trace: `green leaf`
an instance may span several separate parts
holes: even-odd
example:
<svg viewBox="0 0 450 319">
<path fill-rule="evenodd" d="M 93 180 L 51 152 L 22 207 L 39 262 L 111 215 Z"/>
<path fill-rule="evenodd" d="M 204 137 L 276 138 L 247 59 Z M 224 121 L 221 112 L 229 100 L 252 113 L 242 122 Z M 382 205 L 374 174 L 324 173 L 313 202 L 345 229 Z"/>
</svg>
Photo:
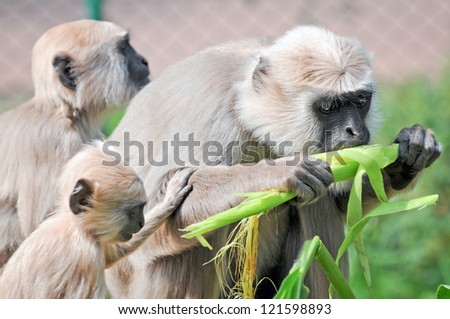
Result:
<svg viewBox="0 0 450 319">
<path fill-rule="evenodd" d="M 436 295 L 437 299 L 450 299 L 450 285 L 440 285 L 437 290 Z"/>
<path fill-rule="evenodd" d="M 305 241 L 300 252 L 297 260 L 281 284 L 279 290 L 273 299 L 298 299 L 304 295 L 302 291 L 305 276 L 314 258 L 320 243 L 320 238 L 316 236 L 311 240 Z"/>
<path fill-rule="evenodd" d="M 198 236 L 195 236 L 198 241 L 199 241 L 202 246 L 207 248 L 211 250 L 213 249 L 213 248 L 205 238 L 201 235 L 196 235 Z"/>
<path fill-rule="evenodd" d="M 350 158 L 360 163 L 359 167 L 364 169 L 368 176 L 372 186 L 379 200 L 383 202 L 387 201 L 387 196 L 384 189 L 384 185 L 381 170 L 383 168 L 377 160 L 382 154 L 381 150 L 377 148 L 378 152 L 369 152 L 365 149 L 353 148 L 355 149 L 346 149 L 345 151 L 346 157 Z"/>
<path fill-rule="evenodd" d="M 355 174 L 360 164 L 365 168 L 372 182 L 378 183 L 374 186 L 374 190 L 379 198 L 386 199 L 384 188 L 380 187 L 379 181 L 382 180 L 381 169 L 394 162 L 398 156 L 398 144 L 393 144 L 389 146 L 367 145 L 330 152 L 311 155 L 325 161 L 329 164 L 332 170 L 334 182 L 340 181 L 352 178 Z"/>
<path fill-rule="evenodd" d="M 196 237 L 200 239 L 202 245 L 211 249 L 213 249 L 202 235 L 206 233 L 236 222 L 262 212 L 267 211 L 295 197 L 295 193 L 276 191 L 278 190 L 270 190 L 271 191 L 253 193 L 240 194 L 236 196 L 244 196 L 248 197 L 241 204 L 230 209 L 212 216 L 200 222 L 190 225 L 181 231 L 189 232 L 181 236 L 184 238 L 191 238 Z"/>
<path fill-rule="evenodd" d="M 357 223 L 350 228 L 346 235 L 344 240 L 339 249 L 337 256 L 337 260 L 338 262 L 345 252 L 355 239 L 361 232 L 371 218 L 379 216 L 391 214 L 416 209 L 420 209 L 426 206 L 434 204 L 438 199 L 438 195 L 434 194 L 406 201 L 400 201 L 383 203 L 381 204 L 370 212 L 363 218 Z"/>
<path fill-rule="evenodd" d="M 334 262 L 333 258 L 318 236 L 315 236 L 314 238 L 305 242 L 301 250 L 298 258 L 288 274 L 283 281 L 274 299 L 292 299 L 305 298 L 309 291 L 305 290 L 304 279 L 312 263 L 313 259 L 315 259 L 332 284 L 336 292 L 340 298 L 355 298 L 354 294 L 347 282 L 344 276 L 338 267 Z"/>
<path fill-rule="evenodd" d="M 353 292 L 341 271 L 331 255 L 323 243 L 319 240 L 319 246 L 316 253 L 315 258 L 322 270 L 326 275 L 330 282 L 334 290 L 339 297 L 343 299 L 354 299 L 355 297 Z"/>
<path fill-rule="evenodd" d="M 359 163 L 355 161 L 348 158 L 342 158 L 337 150 L 332 152 L 322 153 L 311 155 L 313 157 L 323 160 L 329 164 L 332 171 L 333 177 L 333 182 L 338 182 L 353 178 L 359 166 Z"/>
<path fill-rule="evenodd" d="M 355 176 L 349 198 L 347 213 L 347 222 L 350 227 L 354 225 L 359 222 L 362 218 L 362 178 L 366 171 L 362 166 L 360 166 Z M 365 251 L 363 237 L 361 233 L 354 237 L 353 242 L 356 248 L 357 255 L 360 262 L 367 285 L 371 288 L 371 279 L 369 261 L 367 255 Z M 338 264 L 338 259 L 335 263 Z"/>
<path fill-rule="evenodd" d="M 362 178 L 365 173 L 365 168 L 359 167 L 357 171 L 353 182 L 352 187 L 349 198 L 347 210 L 347 223 L 350 227 L 360 221 L 362 217 Z"/>
</svg>

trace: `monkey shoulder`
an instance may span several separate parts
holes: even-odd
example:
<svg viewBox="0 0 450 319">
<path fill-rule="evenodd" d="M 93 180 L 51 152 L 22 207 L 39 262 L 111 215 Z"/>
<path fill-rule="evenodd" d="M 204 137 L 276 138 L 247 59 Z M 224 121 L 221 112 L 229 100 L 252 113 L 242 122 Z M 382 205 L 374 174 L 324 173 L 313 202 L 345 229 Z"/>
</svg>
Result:
<svg viewBox="0 0 450 319">
<path fill-rule="evenodd" d="M 100 297 L 105 289 L 103 281 L 104 275 L 104 256 L 101 249 L 93 237 L 89 235 L 71 220 L 63 216 L 52 216 L 43 222 L 22 244 L 7 263 L 4 275 L 13 278 L 17 278 L 20 282 L 15 289 L 18 295 L 25 294 L 24 297 L 51 298 L 64 298 L 68 296 L 75 298 L 85 298 L 96 297 L 89 294 L 98 294 Z M 27 293 L 34 293 L 38 291 L 39 295 L 26 296 Z"/>
<path fill-rule="evenodd" d="M 64 216 L 64 213 L 57 213 L 56 215 L 52 215 L 42 222 L 36 230 L 32 232 L 30 236 L 26 238 L 24 242 L 19 248 L 18 252 L 23 251 L 17 255 L 35 254 L 36 251 L 40 251 L 37 257 L 37 263 L 43 263 L 54 262 L 55 266 L 62 263 L 71 263 L 67 260 L 64 261 L 59 258 L 65 257 L 63 259 L 74 258 L 72 262 L 76 262 L 76 260 L 89 257 L 90 262 L 101 262 L 104 258 L 103 254 L 100 254 L 101 259 L 96 258 L 92 260 L 92 257 L 96 256 L 101 249 L 94 237 L 87 232 L 83 227 L 81 223 L 72 216 Z M 79 245 L 82 241 L 83 245 Z"/>
</svg>

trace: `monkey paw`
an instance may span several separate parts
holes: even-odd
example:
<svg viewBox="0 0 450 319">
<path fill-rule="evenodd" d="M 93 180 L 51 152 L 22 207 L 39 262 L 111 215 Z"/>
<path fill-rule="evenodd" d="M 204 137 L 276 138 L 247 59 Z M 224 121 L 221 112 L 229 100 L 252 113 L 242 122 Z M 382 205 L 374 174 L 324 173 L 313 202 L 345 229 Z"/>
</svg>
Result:
<svg viewBox="0 0 450 319">
<path fill-rule="evenodd" d="M 176 173 L 172 176 L 167 185 L 166 193 L 163 202 L 166 207 L 166 210 L 171 212 L 175 211 L 192 189 L 192 185 L 188 185 L 188 181 L 190 177 L 193 173 L 195 169 L 188 167 L 178 169 Z"/>
<path fill-rule="evenodd" d="M 432 131 L 428 129 L 425 130 L 422 126 L 417 124 L 409 128 L 402 129 L 396 138 L 394 142 L 399 144 L 399 155 L 396 161 L 385 168 L 386 173 L 390 176 L 392 189 L 399 190 L 404 189 L 414 178 L 420 171 L 429 166 L 440 156 L 442 149 L 441 145 L 436 139 Z"/>
<path fill-rule="evenodd" d="M 292 205 L 298 206 L 312 202 L 324 195 L 332 182 L 333 178 L 330 167 L 326 162 L 313 160 L 313 162 L 303 162 L 295 167 L 293 176 L 288 179 L 288 190 L 297 193 L 298 195 L 297 199 L 289 203 Z"/>
</svg>

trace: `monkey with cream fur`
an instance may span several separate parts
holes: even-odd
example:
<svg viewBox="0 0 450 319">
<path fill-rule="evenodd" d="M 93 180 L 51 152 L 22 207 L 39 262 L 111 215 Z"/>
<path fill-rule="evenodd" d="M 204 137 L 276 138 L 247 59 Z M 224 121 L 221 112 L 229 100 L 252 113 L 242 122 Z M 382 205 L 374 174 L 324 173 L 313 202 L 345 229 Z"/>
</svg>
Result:
<svg viewBox="0 0 450 319">
<path fill-rule="evenodd" d="M 154 148 L 143 152 L 160 158 L 164 151 L 162 141 L 174 141 L 175 137 L 188 140 L 190 135 L 203 146 L 213 141 L 222 145 L 222 152 L 206 161 L 202 146 L 193 150 L 182 148 L 177 156 L 185 163 L 200 162 L 189 182 L 194 188 L 175 214 L 134 254 L 119 262 L 106 273 L 108 285 L 114 297 L 153 298 L 216 298 L 222 295 L 213 263 L 208 263 L 225 243 L 230 228 L 224 227 L 209 235 L 212 251 L 199 246 L 198 241 L 181 238 L 180 229 L 239 204 L 244 198 L 232 195 L 273 188 L 298 193 L 298 200 L 280 206 L 259 218 L 259 239 L 256 281 L 266 278 L 257 286 L 256 297 L 271 298 L 291 267 L 304 241 L 318 235 L 334 257 L 344 237 L 344 215 L 351 186 L 349 182 L 333 184 L 329 166 L 324 161 L 308 160 L 306 154 L 368 144 L 379 120 L 376 104 L 376 88 L 369 56 L 360 42 L 354 38 L 339 36 L 327 30 L 313 26 L 299 26 L 277 39 L 257 38 L 227 43 L 206 49 L 171 66 L 133 98 L 124 117 L 110 139 L 117 146 L 142 179 L 152 202 L 158 200 L 159 180 L 177 164 L 173 158 L 162 168 L 139 162 L 143 159 L 136 148 L 125 152 L 124 137 L 142 142 L 154 141 Z M 431 130 L 416 125 L 402 130 L 395 139 L 399 146 L 399 159 L 383 170 L 386 191 L 391 194 L 412 184 L 419 172 L 433 163 L 441 154 L 441 147 Z M 315 262 L 305 279 L 312 298 L 327 298 L 329 282 Z M 373 191 L 366 179 L 363 191 L 365 206 L 375 201 Z M 349 269 L 344 257 L 340 265 L 345 274 Z M 252 150 L 245 145 L 255 145 Z"/>
<path fill-rule="evenodd" d="M 7 263 L 0 281 L 0 297 L 5 298 L 104 298 L 107 292 L 104 277 L 104 269 L 110 267 L 116 262 L 136 249 L 173 213 L 192 188 L 186 182 L 193 171 L 189 168 L 179 169 L 167 183 L 162 201 L 152 206 L 144 216 L 143 212 L 147 199 L 143 184 L 132 169 L 121 164 L 111 167 L 102 164 L 109 159 L 102 151 L 102 143 L 98 143 L 94 146 L 88 145 L 68 162 L 61 176 L 59 187 L 61 195 L 56 211 L 41 224 L 22 244 Z"/>
<path fill-rule="evenodd" d="M 35 91 L 34 96 L 27 102 L 0 115 L 0 125 L 2 132 L 0 139 L 0 151 L 3 155 L 0 165 L 0 253 L 0 274 L 2 267 L 24 239 L 33 231 L 54 207 L 56 198 L 56 183 L 62 167 L 81 148 L 83 144 L 101 136 L 100 124 L 106 113 L 125 103 L 150 81 L 147 61 L 133 49 L 129 42 L 128 32 L 113 23 L 87 20 L 80 20 L 55 26 L 43 34 L 33 47 L 32 58 L 32 75 Z"/>
</svg>

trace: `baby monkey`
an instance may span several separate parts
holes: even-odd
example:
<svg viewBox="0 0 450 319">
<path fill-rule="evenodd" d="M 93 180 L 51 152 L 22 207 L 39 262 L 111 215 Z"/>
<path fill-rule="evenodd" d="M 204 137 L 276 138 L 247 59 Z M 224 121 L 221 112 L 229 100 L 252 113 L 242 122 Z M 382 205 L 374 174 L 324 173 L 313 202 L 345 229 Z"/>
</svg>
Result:
<svg viewBox="0 0 450 319">
<path fill-rule="evenodd" d="M 102 162 L 111 160 L 102 152 L 102 142 L 87 146 L 68 162 L 61 177 L 61 194 L 56 211 L 37 228 L 24 242 L 7 263 L 0 281 L 0 298 L 104 298 L 108 292 L 104 278 L 104 270 L 135 250 L 175 211 L 191 189 L 187 182 L 193 170 L 189 168 L 184 168 L 176 172 L 167 183 L 164 199 L 144 215 L 143 211 L 147 199 L 143 184 L 132 169 L 121 164 L 111 167 L 104 166 Z"/>
</svg>

